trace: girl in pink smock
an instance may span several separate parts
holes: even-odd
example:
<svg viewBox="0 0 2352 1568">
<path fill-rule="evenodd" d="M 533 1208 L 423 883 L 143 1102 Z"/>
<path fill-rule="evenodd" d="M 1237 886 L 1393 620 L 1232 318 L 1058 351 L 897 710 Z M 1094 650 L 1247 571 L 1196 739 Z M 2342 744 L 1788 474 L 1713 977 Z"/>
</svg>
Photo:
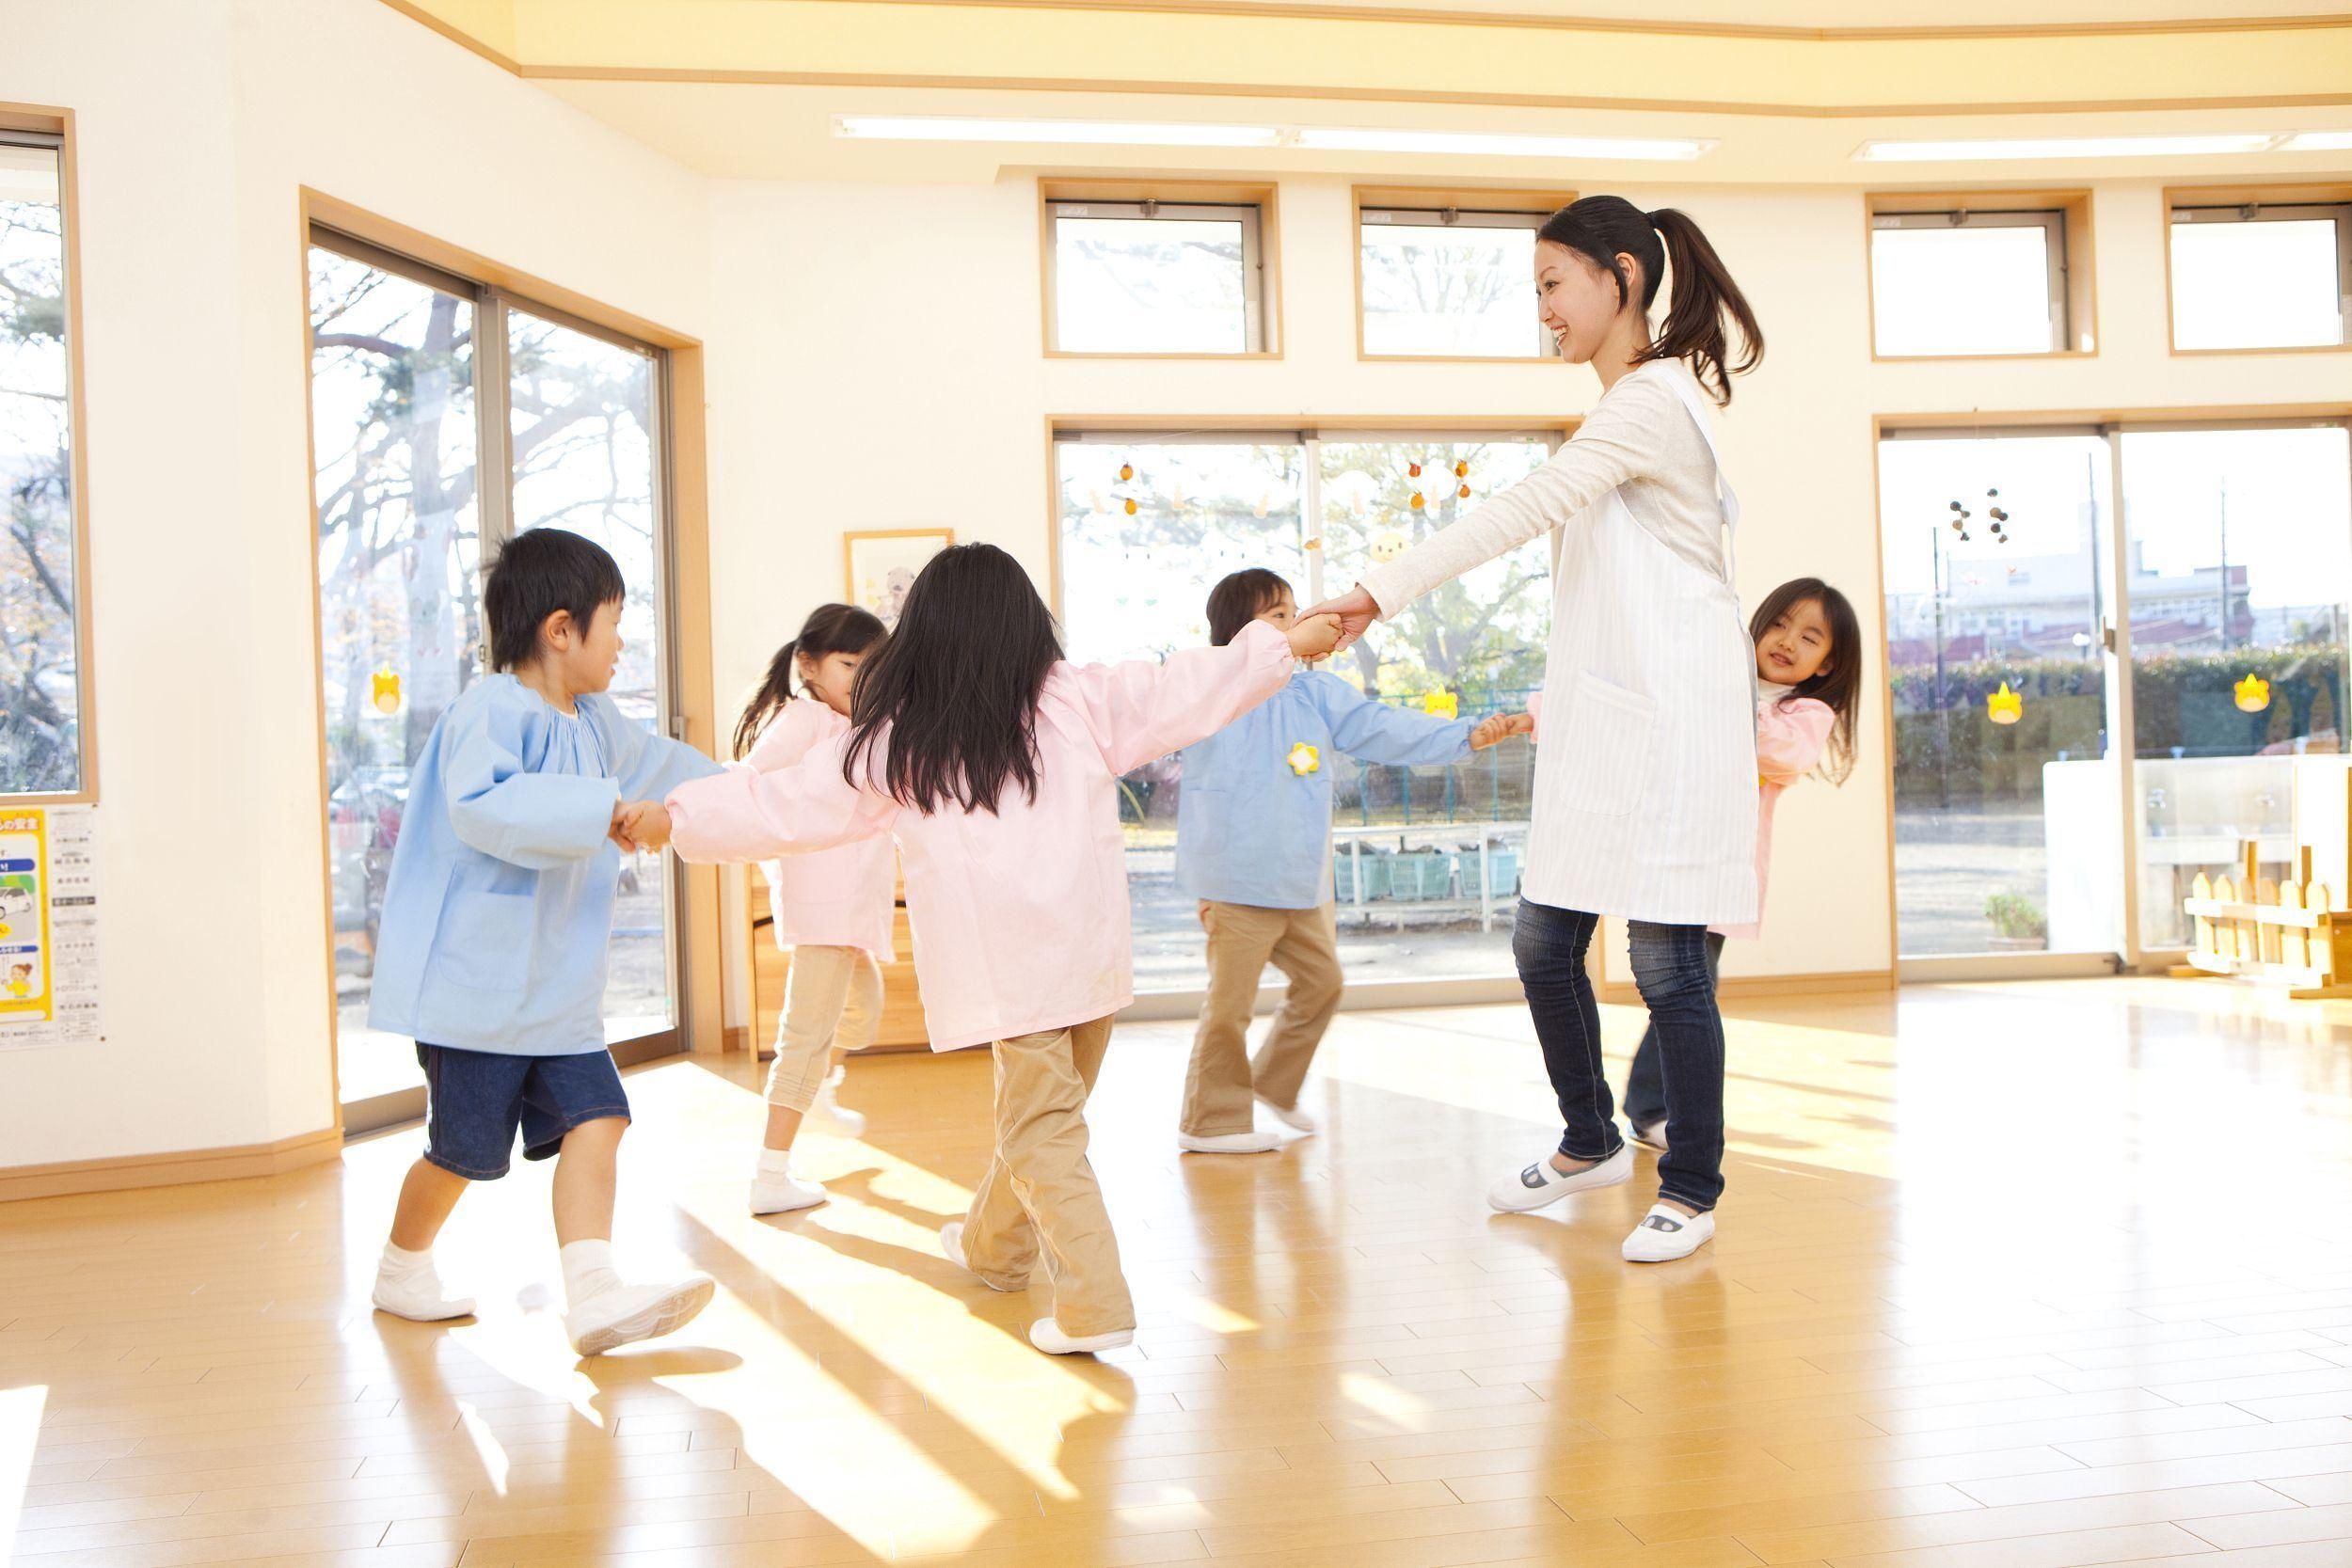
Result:
<svg viewBox="0 0 2352 1568">
<path fill-rule="evenodd" d="M 934 1050 L 989 1045 L 994 1057 L 996 1148 L 964 1219 L 942 1227 L 942 1254 L 997 1291 L 1025 1291 L 1041 1264 L 1055 1307 L 1030 1327 L 1031 1343 L 1051 1354 L 1093 1353 L 1131 1344 L 1136 1318 L 1106 1210 L 1088 1158 L 1084 1105 L 1104 1060 L 1113 1016 L 1132 1001 L 1130 915 L 1117 779 L 1136 767 L 1203 738 L 1282 689 L 1296 658 L 1322 657 L 1338 639 L 1337 620 L 1320 616 L 1283 631 L 1255 623 L 1226 646 L 1183 649 L 1160 663 L 1077 666 L 1063 659 L 1057 626 L 1018 562 L 997 547 L 973 544 L 935 556 L 912 587 L 895 632 L 860 672 L 849 732 L 812 749 L 798 766 L 767 773 L 741 767 L 627 814 L 632 838 L 672 843 L 688 861 L 719 862 L 803 853 L 894 834 L 899 843 L 916 969 Z"/>
</svg>

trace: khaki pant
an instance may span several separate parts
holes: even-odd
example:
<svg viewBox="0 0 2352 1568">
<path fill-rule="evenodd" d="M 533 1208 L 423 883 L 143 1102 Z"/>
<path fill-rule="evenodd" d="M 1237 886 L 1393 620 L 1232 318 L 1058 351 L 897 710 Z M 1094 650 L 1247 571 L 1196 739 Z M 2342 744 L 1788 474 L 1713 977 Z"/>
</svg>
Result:
<svg viewBox="0 0 2352 1568">
<path fill-rule="evenodd" d="M 1136 1320 L 1106 1209 L 1089 1163 L 1084 1104 L 1097 1079 L 1111 1034 L 1111 1018 L 993 1042 L 995 1151 L 970 1205 L 963 1240 L 966 1260 L 975 1272 L 1000 1289 L 1025 1288 L 1041 1255 L 1054 1291 L 1054 1317 L 1065 1333 L 1080 1338 L 1134 1328 Z"/>
<path fill-rule="evenodd" d="M 1201 917 L 1207 931 L 1208 983 L 1189 1069 L 1180 1129 L 1192 1136 L 1210 1136 L 1251 1131 L 1253 1094 L 1285 1109 L 1295 1106 L 1311 1062 L 1343 993 L 1343 976 L 1336 950 L 1335 909 L 1330 903 L 1314 910 L 1293 911 L 1207 901 Z M 1247 1036 L 1261 978 L 1269 961 L 1288 977 L 1288 992 L 1254 1061 L 1247 1054 Z"/>
<path fill-rule="evenodd" d="M 765 1098 L 769 1104 L 806 1114 L 830 1073 L 834 1050 L 859 1051 L 871 1044 L 878 1029 L 884 987 L 876 960 L 861 948 L 842 946 L 801 945 L 793 950 L 772 1064 L 766 1082 Z"/>
</svg>

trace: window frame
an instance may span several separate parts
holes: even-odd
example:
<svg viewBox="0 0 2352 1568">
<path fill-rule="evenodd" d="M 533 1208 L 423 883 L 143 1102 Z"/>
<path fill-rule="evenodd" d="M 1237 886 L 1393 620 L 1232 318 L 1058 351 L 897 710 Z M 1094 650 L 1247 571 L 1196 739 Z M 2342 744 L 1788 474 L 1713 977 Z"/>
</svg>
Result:
<svg viewBox="0 0 2352 1568">
<path fill-rule="evenodd" d="M 1278 327 L 1277 223 L 1272 187 L 1191 186 L 1177 184 L 1116 187 L 1075 185 L 1041 180 L 1041 269 L 1044 355 L 1049 358 L 1138 360 L 1258 360 L 1281 358 Z M 1244 348 L 1238 351 L 1103 350 L 1066 349 L 1060 345 L 1057 248 L 1058 222 L 1065 217 L 1239 221 L 1242 227 L 1244 290 Z"/>
<path fill-rule="evenodd" d="M 2173 356 L 2331 353 L 2352 351 L 2352 185 L 2318 186 L 2172 188 L 2164 191 L 2164 240 L 2167 347 Z M 2337 343 L 2235 346 L 2183 347 L 2178 341 L 2177 291 L 2172 261 L 2171 232 L 2176 224 L 2305 220 L 2320 215 L 2332 216 L 2336 229 L 2340 338 Z"/>
<path fill-rule="evenodd" d="M 76 736 L 79 758 L 77 787 L 72 791 L 0 792 L 0 805 L 30 807 L 97 805 L 101 799 L 98 741 L 98 692 L 94 649 L 94 600 L 89 523 L 87 425 L 83 356 L 82 277 L 79 262 L 78 187 L 73 118 L 71 110 L 0 103 L 0 143 L 55 150 L 57 159 L 64 309 L 70 527 L 74 555 L 72 590 L 76 671 Z"/>
<path fill-rule="evenodd" d="M 1958 204 L 1949 207 L 1901 211 L 1873 211 L 1868 221 L 1872 358 L 1896 361 L 2042 358 L 2082 352 L 2068 346 L 2075 341 L 2073 302 L 2070 296 L 2070 226 L 2064 207 L 2016 207 L 1987 210 Z M 2045 283 L 2051 347 L 2045 350 L 1971 354 L 1944 351 L 1923 354 L 1890 354 L 1880 348 L 1880 323 L 1876 313 L 1875 278 L 1876 234 L 1883 231 L 2039 228 L 2045 233 Z"/>
<path fill-rule="evenodd" d="M 1539 227 L 1546 218 L 1578 199 L 1576 191 L 1562 189 L 1494 189 L 1356 185 L 1351 191 L 1352 230 L 1351 264 L 1354 279 L 1354 329 L 1357 357 L 1362 363 L 1459 363 L 1540 365 L 1559 363 L 1556 347 L 1547 344 L 1536 356 L 1403 355 L 1370 352 L 1367 341 L 1363 253 L 1363 231 L 1366 213 L 1439 216 L 1451 209 L 1461 222 L 1478 218 L 1477 227 Z"/>
</svg>

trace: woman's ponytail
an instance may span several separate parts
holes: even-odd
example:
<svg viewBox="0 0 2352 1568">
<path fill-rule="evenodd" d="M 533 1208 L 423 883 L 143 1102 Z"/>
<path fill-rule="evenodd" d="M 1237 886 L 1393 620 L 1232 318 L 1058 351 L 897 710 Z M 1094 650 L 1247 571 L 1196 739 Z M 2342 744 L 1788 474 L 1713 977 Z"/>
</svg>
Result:
<svg viewBox="0 0 2352 1568">
<path fill-rule="evenodd" d="M 1719 404 L 1727 404 L 1731 398 L 1730 374 L 1751 372 L 1762 358 L 1765 341 L 1751 309 L 1719 256 L 1694 221 L 1680 210 L 1665 208 L 1645 214 L 1645 220 L 1661 238 L 1673 282 L 1666 318 L 1643 359 L 1676 358 L 1686 360 L 1703 386 L 1708 386 Z M 1725 316 L 1738 325 L 1741 345 L 1736 359 L 1730 348 Z"/>
<path fill-rule="evenodd" d="M 1646 315 L 1670 270 L 1673 281 L 1665 322 L 1637 361 L 1681 358 L 1719 404 L 1727 404 L 1731 396 L 1729 376 L 1753 370 L 1762 357 L 1765 342 L 1752 310 L 1720 258 L 1696 223 L 1681 211 L 1668 208 L 1645 214 L 1617 196 L 1587 196 L 1555 213 L 1540 229 L 1537 239 L 1571 249 L 1617 281 L 1620 308 L 1631 301 L 1631 280 L 1616 258 L 1629 255 L 1641 264 L 1641 309 Z M 1735 356 L 1724 317 L 1739 327 L 1741 343 Z"/>
<path fill-rule="evenodd" d="M 791 699 L 790 683 L 794 673 L 798 641 L 787 641 L 772 657 L 761 683 L 750 696 L 732 736 L 732 756 L 739 761 L 746 755 L 771 718 Z"/>
</svg>

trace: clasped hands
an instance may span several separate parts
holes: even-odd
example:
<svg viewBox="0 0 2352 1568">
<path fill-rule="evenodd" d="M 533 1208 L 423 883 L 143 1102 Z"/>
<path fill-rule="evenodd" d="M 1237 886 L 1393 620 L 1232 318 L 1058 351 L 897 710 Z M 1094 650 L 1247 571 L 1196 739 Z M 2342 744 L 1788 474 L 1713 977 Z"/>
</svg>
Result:
<svg viewBox="0 0 2352 1568">
<path fill-rule="evenodd" d="M 658 850 L 667 846 L 671 836 L 671 822 L 666 805 L 658 800 L 616 803 L 608 832 L 609 839 L 625 852 L 633 853 L 643 849 Z"/>
</svg>

